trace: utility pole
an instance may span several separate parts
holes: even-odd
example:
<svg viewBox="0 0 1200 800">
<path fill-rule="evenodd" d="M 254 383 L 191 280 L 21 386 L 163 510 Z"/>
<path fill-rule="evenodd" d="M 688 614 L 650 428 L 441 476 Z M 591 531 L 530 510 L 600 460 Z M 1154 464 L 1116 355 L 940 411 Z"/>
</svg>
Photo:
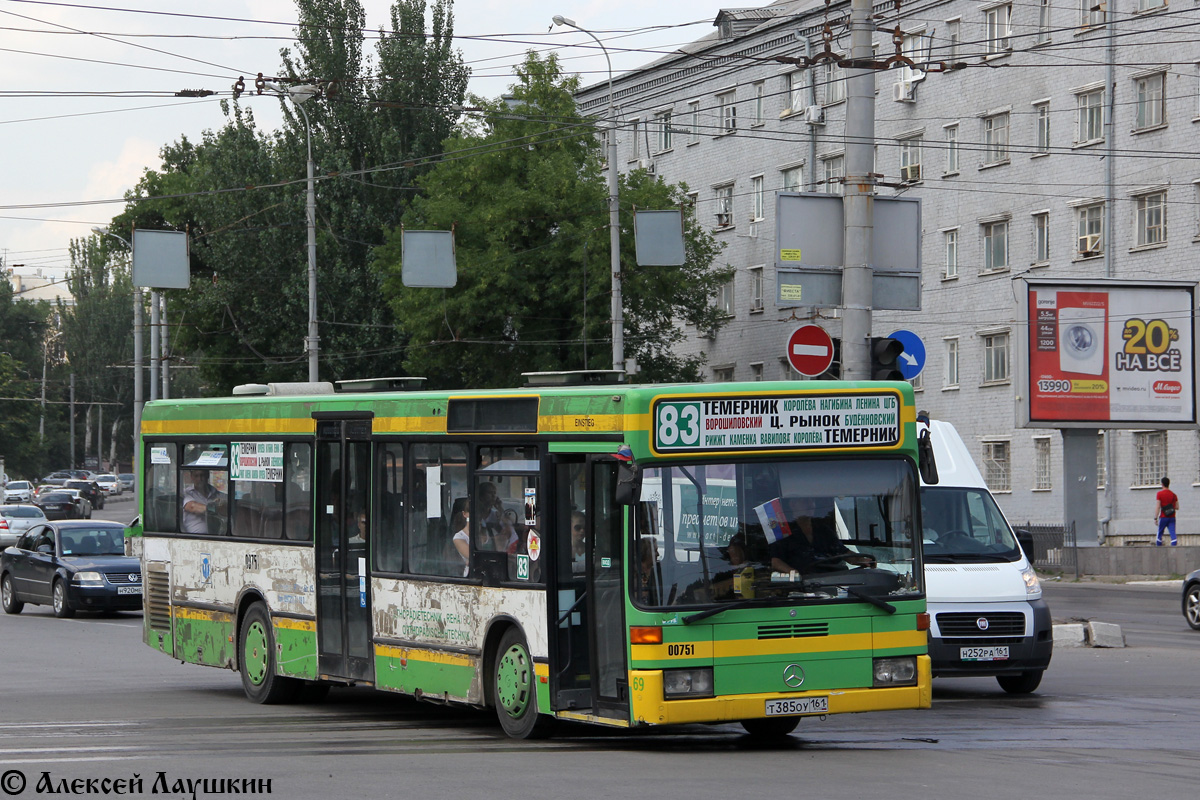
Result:
<svg viewBox="0 0 1200 800">
<path fill-rule="evenodd" d="M 70 454 L 69 461 L 71 470 L 75 468 L 75 400 L 75 374 L 72 372 L 70 376 L 69 386 L 70 390 L 69 396 L 70 400 Z"/>
<path fill-rule="evenodd" d="M 842 358 L 842 378 L 852 380 L 870 380 L 870 344 L 873 304 L 873 256 L 874 178 L 873 172 L 875 115 L 874 76 L 872 69 L 855 67 L 847 70 L 847 100 L 845 126 L 844 239 Z M 872 40 L 875 28 L 871 18 L 872 0 L 851 0 L 850 16 L 851 60 L 857 63 L 868 63 L 873 57 Z"/>
</svg>

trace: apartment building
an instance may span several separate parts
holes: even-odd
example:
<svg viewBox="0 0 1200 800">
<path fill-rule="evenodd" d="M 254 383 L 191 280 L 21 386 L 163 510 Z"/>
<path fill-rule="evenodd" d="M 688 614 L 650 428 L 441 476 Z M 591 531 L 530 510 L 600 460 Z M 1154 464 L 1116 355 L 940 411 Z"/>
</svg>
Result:
<svg viewBox="0 0 1200 800">
<path fill-rule="evenodd" d="M 921 335 L 928 350 L 927 367 L 915 381 L 919 406 L 959 427 L 1011 521 L 1053 523 L 1063 520 L 1061 436 L 1055 431 L 1016 428 L 1017 282 L 1021 277 L 1197 280 L 1200 273 L 1200 160 L 1194 147 L 1200 123 L 1200 40 L 1191 32 L 1196 6 L 1165 0 L 1040 0 L 988 2 L 936 1 L 875 4 L 877 59 L 900 52 L 928 70 L 903 67 L 874 73 L 878 194 L 922 199 L 922 311 L 874 313 L 875 336 L 905 327 Z M 849 50 L 848 3 L 787 0 L 761 8 L 721 10 L 711 34 L 614 81 L 620 170 L 645 169 L 690 189 L 694 212 L 726 246 L 721 258 L 737 271 L 718 299 L 729 323 L 713 336 L 692 329 L 684 348 L 704 354 L 711 381 L 797 378 L 784 357 L 785 338 L 802 321 L 815 321 L 840 336 L 838 309 L 787 308 L 776 302 L 774 196 L 779 190 L 842 192 L 846 82 L 843 68 L 828 60 L 805 69 L 775 59 Z M 1200 531 L 1200 443 L 1196 431 L 1123 430 L 1100 434 L 1097 448 L 1101 537 L 1148 535 L 1159 477 L 1168 473 L 1181 497 L 1180 532 Z M 576 98 L 583 114 L 604 116 L 609 86 L 604 81 L 581 90 Z"/>
</svg>

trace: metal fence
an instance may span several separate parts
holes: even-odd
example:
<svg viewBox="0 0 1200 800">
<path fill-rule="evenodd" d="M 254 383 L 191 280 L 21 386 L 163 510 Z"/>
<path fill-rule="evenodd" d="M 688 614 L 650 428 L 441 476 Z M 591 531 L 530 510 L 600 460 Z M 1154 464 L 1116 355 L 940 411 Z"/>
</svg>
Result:
<svg viewBox="0 0 1200 800">
<path fill-rule="evenodd" d="M 1015 526 L 1019 537 L 1025 546 L 1032 539 L 1032 551 L 1026 553 L 1035 568 L 1069 571 L 1074 571 L 1078 576 L 1077 544 L 1073 522 L 1068 525 L 1049 525 L 1028 523 Z"/>
</svg>

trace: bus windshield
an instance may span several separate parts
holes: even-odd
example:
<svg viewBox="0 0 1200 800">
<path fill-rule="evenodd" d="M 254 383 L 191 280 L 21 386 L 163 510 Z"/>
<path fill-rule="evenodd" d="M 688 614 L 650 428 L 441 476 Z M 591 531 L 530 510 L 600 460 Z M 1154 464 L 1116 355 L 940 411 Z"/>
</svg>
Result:
<svg viewBox="0 0 1200 800">
<path fill-rule="evenodd" d="M 915 472 L 907 460 L 892 458 L 700 464 L 645 468 L 634 526 L 632 592 L 634 602 L 643 607 L 676 607 L 764 600 L 828 601 L 859 598 L 863 592 L 876 596 L 903 596 L 921 591 L 921 575 L 916 563 L 915 521 L 917 496 Z"/>
</svg>

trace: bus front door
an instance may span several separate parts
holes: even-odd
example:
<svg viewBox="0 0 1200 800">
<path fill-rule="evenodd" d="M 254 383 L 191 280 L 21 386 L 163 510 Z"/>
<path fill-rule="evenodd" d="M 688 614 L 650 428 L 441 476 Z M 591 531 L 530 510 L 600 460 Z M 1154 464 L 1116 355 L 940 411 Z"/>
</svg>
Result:
<svg viewBox="0 0 1200 800">
<path fill-rule="evenodd" d="M 370 519 L 370 451 L 371 419 L 318 418 L 316 462 L 316 530 L 318 667 L 321 677 L 373 682 L 373 666 L 368 567 Z"/>
<path fill-rule="evenodd" d="M 625 641 L 623 540 L 625 508 L 615 502 L 617 462 L 606 456 L 565 456 L 555 462 L 555 518 L 554 565 L 549 602 L 552 657 L 550 667 L 552 706 L 555 710 L 571 710 L 625 720 L 629 715 Z"/>
</svg>

